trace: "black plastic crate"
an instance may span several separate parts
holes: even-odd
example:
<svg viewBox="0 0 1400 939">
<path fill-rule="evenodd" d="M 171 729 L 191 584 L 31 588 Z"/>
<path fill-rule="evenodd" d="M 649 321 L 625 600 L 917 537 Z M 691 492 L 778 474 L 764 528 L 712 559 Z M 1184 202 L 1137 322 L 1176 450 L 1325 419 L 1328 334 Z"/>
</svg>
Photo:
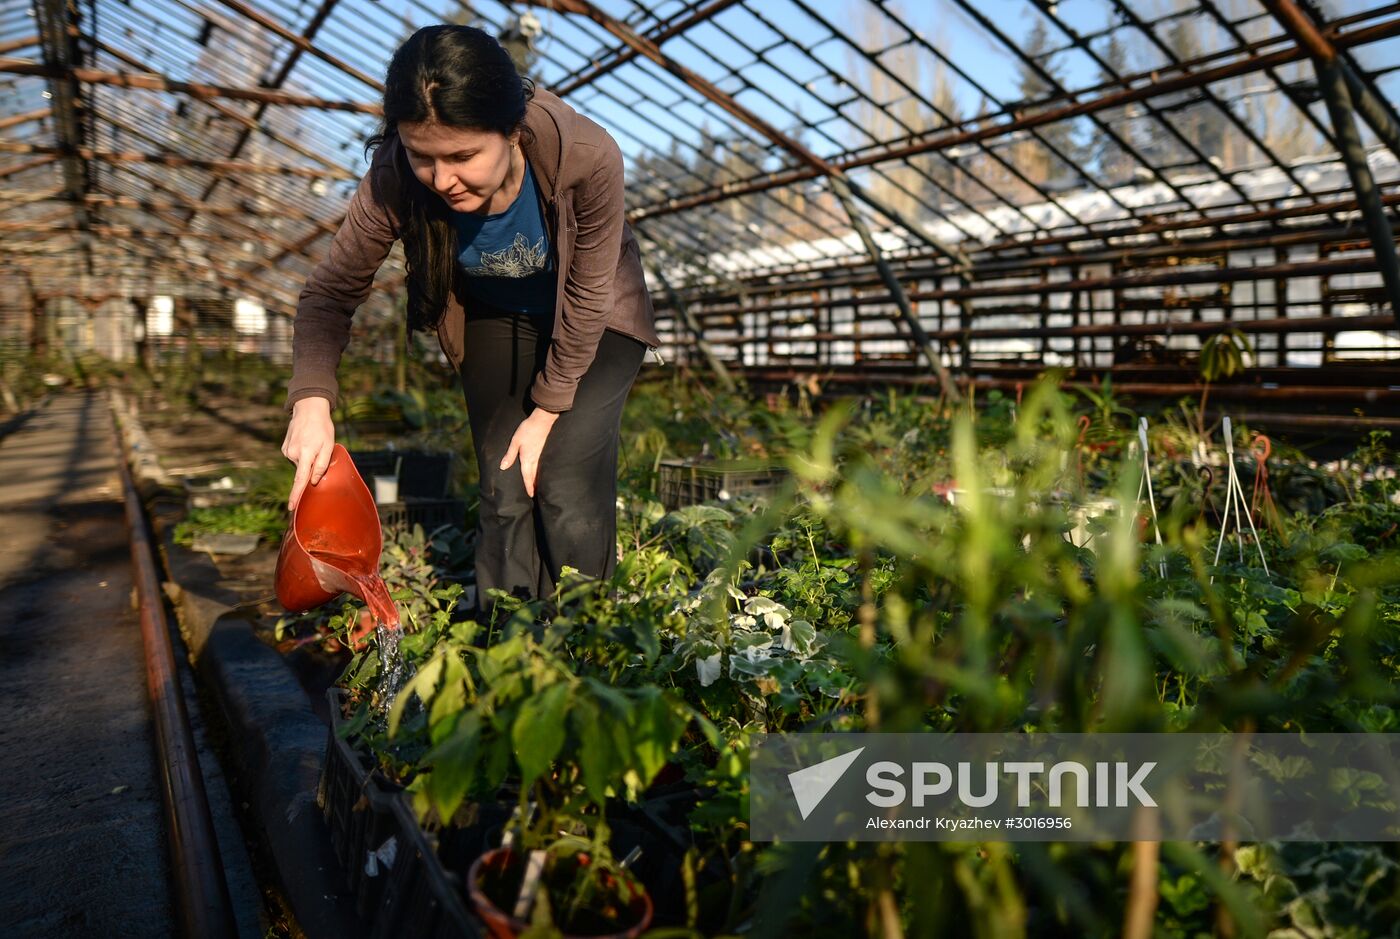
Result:
<svg viewBox="0 0 1400 939">
<path fill-rule="evenodd" d="M 373 486 L 372 476 L 394 476 L 397 472 L 399 497 L 406 499 L 440 500 L 446 497 L 451 480 L 452 454 L 429 453 L 409 451 L 378 450 L 374 451 L 351 451 L 350 456 L 357 469 L 368 485 Z"/>
<path fill-rule="evenodd" d="M 342 695 L 339 689 L 330 689 L 327 694 L 331 717 L 325 758 L 317 794 L 317 801 L 326 819 L 337 856 L 344 863 L 349 856 L 356 813 L 362 807 L 360 803 L 369 777 L 368 770 L 345 742 L 338 737 L 336 731 L 341 722 L 340 712 Z"/>
<path fill-rule="evenodd" d="M 669 511 L 685 506 L 742 495 L 769 495 L 781 487 L 788 478 L 787 468 L 765 461 L 749 460 L 711 461 L 688 459 L 667 459 L 659 463 L 658 493 L 665 508 Z"/>
<path fill-rule="evenodd" d="M 326 756 L 317 797 L 330 831 L 332 846 L 344 874 L 346 885 L 354 896 L 357 915 L 371 919 L 380 905 L 381 896 L 404 840 L 400 816 L 393 810 L 398 793 L 384 781 L 379 780 L 337 731 L 341 723 L 340 712 L 343 692 L 332 688 L 328 693 L 331 717 Z"/>
<path fill-rule="evenodd" d="M 338 733 L 344 690 L 332 687 L 327 693 L 331 719 L 327 754 L 317 798 L 330 828 L 333 847 L 355 901 L 356 913 L 372 937 L 422 937 L 426 939 L 480 939 L 486 932 L 469 909 L 460 878 L 439 861 L 437 836 L 421 829 L 403 790 L 376 774 Z M 485 837 L 509 818 L 508 806 L 479 816 L 482 824 L 450 833 L 460 853 L 463 839 L 476 834 L 480 852 L 485 850 Z"/>
<path fill-rule="evenodd" d="M 406 797 L 401 796 L 395 800 L 393 808 L 405 836 L 399 847 L 394 866 L 385 887 L 380 905 L 369 934 L 370 939 L 398 939 L 411 936 L 426 939 L 478 939 L 486 935 L 484 926 L 470 910 L 461 878 L 445 867 L 439 859 L 437 837 L 419 826 Z"/>
<path fill-rule="evenodd" d="M 421 525 L 426 533 L 445 525 L 453 525 L 462 529 L 465 525 L 466 506 L 460 499 L 429 499 L 405 497 L 399 502 L 378 504 L 377 509 L 382 526 L 401 526 L 410 528 L 416 524 Z"/>
</svg>

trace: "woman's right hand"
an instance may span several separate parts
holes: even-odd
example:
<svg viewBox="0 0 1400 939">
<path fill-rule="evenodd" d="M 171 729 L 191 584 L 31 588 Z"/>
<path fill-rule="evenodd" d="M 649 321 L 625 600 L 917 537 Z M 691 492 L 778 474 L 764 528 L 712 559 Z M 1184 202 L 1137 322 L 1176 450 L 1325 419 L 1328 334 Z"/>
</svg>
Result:
<svg viewBox="0 0 1400 939">
<path fill-rule="evenodd" d="M 322 397 L 309 397 L 298 400 L 293 406 L 293 412 L 282 447 L 282 454 L 297 466 L 288 502 L 288 511 L 294 511 L 307 485 L 317 485 L 325 473 L 331 458 L 335 437 L 329 400 Z"/>
</svg>

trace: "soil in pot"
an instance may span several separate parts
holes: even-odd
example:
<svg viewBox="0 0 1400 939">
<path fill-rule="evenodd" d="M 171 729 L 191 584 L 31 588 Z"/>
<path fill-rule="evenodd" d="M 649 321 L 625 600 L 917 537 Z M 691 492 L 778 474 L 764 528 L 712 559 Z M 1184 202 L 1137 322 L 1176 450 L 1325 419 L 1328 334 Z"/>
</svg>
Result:
<svg viewBox="0 0 1400 939">
<path fill-rule="evenodd" d="M 556 925 L 568 939 L 595 937 L 599 939 L 635 939 L 649 927 L 652 917 L 652 904 L 646 892 L 638 885 L 629 900 L 626 887 L 620 884 L 612 891 L 605 908 L 579 908 L 573 916 L 567 918 L 563 902 L 554 902 L 555 897 L 563 897 L 577 870 L 577 859 L 585 854 L 555 859 L 546 872 L 540 889 L 548 891 L 555 911 Z M 528 923 L 507 913 L 514 905 L 525 869 L 525 856 L 506 849 L 495 849 L 483 855 L 473 863 L 468 874 L 467 891 L 476 912 L 486 924 L 493 939 L 514 939 L 529 927 Z"/>
</svg>

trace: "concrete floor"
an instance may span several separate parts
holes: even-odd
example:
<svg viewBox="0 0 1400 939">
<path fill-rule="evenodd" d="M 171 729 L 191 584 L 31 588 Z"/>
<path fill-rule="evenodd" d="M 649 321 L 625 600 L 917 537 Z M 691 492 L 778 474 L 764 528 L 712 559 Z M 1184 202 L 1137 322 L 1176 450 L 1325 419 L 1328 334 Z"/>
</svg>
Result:
<svg viewBox="0 0 1400 939">
<path fill-rule="evenodd" d="M 6 757 L 0 784 L 0 927 L 6 937 L 164 937 L 177 933 L 139 623 L 130 601 L 133 586 L 114 436 L 105 398 L 94 393 L 57 396 L 0 440 L 0 583 L 0 752 Z M 261 935 L 260 901 L 214 755 L 206 750 L 200 755 L 216 819 L 242 935 Z"/>
</svg>

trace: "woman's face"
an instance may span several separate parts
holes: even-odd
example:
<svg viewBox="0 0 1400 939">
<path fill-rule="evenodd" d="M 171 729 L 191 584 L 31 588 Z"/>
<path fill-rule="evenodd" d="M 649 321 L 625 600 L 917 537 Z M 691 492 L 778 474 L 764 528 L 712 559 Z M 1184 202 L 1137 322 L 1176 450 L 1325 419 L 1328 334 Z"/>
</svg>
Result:
<svg viewBox="0 0 1400 939">
<path fill-rule="evenodd" d="M 399 123 L 398 132 L 413 171 L 418 180 L 435 192 L 456 212 L 492 213 L 492 198 L 501 188 L 509 173 L 513 139 L 493 131 L 450 127 L 434 122 Z"/>
</svg>

